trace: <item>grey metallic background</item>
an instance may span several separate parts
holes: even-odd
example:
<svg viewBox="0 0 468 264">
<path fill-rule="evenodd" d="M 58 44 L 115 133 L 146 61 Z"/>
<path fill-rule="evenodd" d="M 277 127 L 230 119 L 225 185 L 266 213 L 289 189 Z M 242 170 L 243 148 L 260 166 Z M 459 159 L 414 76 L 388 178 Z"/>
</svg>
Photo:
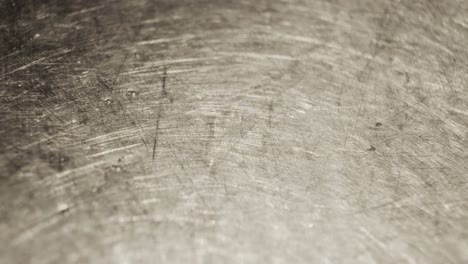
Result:
<svg viewBox="0 0 468 264">
<path fill-rule="evenodd" d="M 0 0 L 0 263 L 374 263 L 468 263 L 468 75 L 468 1 L 301 0 L 238 1 L 210 0 L 100 0 L 94 1 L 48 0 Z"/>
</svg>

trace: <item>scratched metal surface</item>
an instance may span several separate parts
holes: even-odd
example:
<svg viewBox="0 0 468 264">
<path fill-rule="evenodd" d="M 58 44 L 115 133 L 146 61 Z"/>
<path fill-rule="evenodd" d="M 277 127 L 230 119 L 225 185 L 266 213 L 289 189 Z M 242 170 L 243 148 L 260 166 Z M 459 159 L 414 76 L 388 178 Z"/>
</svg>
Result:
<svg viewBox="0 0 468 264">
<path fill-rule="evenodd" d="M 0 263 L 468 263 L 468 140 L 468 94 L 467 81 L 468 1 L 280 0 L 269 1 L 161 0 L 38 1 L 1 0 L 0 16 L 0 136 Z"/>
</svg>

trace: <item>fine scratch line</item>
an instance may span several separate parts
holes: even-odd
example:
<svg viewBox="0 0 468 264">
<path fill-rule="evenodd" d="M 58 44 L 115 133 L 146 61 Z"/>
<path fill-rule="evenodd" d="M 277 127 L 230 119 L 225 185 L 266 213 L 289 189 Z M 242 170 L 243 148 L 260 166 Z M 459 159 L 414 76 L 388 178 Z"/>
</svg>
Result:
<svg viewBox="0 0 468 264">
<path fill-rule="evenodd" d="M 34 65 L 39 64 L 47 60 L 56 56 L 65 54 L 70 52 L 72 50 L 70 49 L 66 49 L 66 50 L 58 52 L 46 57 L 41 58 L 27 64 L 15 69 L 8 72 L 1 76 L 0 79 L 1 80 L 14 73 L 18 71 L 24 70 L 29 68 Z"/>
</svg>

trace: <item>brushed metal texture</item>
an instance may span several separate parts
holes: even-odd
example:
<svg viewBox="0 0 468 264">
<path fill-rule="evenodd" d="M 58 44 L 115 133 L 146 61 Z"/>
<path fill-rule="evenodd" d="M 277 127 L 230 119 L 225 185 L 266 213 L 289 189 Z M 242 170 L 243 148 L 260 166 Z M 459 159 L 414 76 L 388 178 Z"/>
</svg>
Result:
<svg viewBox="0 0 468 264">
<path fill-rule="evenodd" d="M 0 0 L 0 263 L 374 263 L 468 263 L 468 133 L 468 98 L 467 81 L 468 1 L 301 0 L 239 1 L 217 0 L 138 0 L 54 1 Z"/>
</svg>

